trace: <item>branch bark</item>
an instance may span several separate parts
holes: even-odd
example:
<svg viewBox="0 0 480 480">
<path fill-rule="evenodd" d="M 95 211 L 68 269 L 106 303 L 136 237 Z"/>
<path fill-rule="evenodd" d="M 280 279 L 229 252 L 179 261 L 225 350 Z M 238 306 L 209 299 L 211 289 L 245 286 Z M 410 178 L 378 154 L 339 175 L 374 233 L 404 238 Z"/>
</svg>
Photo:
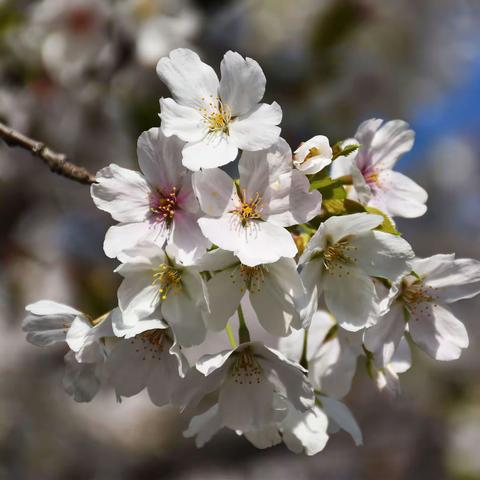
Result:
<svg viewBox="0 0 480 480">
<path fill-rule="evenodd" d="M 65 154 L 56 152 L 52 150 L 43 143 L 35 140 L 13 129 L 0 122 L 0 136 L 9 147 L 19 147 L 30 152 L 33 155 L 39 158 L 49 167 L 52 172 L 83 184 L 91 184 L 96 182 L 95 176 L 83 167 L 74 164 L 68 161 Z"/>
</svg>

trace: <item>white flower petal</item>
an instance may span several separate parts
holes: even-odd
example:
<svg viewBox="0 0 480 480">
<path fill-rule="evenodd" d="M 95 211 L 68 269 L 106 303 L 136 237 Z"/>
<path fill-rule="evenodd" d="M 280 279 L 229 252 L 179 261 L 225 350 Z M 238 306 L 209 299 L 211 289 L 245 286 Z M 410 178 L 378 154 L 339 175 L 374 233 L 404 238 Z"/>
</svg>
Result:
<svg viewBox="0 0 480 480">
<path fill-rule="evenodd" d="M 271 425 L 259 430 L 247 432 L 242 433 L 256 448 L 263 449 L 269 448 L 278 444 L 282 442 L 282 438 L 276 425 Z"/>
<path fill-rule="evenodd" d="M 461 299 L 471 298 L 480 292 L 480 261 L 473 259 L 455 259 L 454 254 L 448 255 L 439 254 L 425 259 L 415 259 L 412 263 L 413 270 L 424 279 L 425 284 L 432 289 L 434 297 L 440 299 L 444 302 L 449 303 L 455 302 Z"/>
<path fill-rule="evenodd" d="M 363 145 L 368 146 L 368 153 L 370 157 L 370 164 L 381 169 L 392 169 L 400 156 L 409 151 L 413 147 L 415 135 L 407 123 L 401 120 L 394 120 L 384 123 L 374 134 L 371 143 L 365 143 L 355 135 L 361 145 L 360 151 Z"/>
<path fill-rule="evenodd" d="M 412 180 L 406 176 L 398 172 L 387 170 L 379 173 L 377 181 L 379 190 L 376 190 L 369 202 L 369 205 L 378 208 L 388 215 L 393 217 L 398 216 L 408 218 L 414 218 L 423 215 L 427 209 L 425 202 L 427 201 L 428 195 L 426 191 Z"/>
<path fill-rule="evenodd" d="M 240 274 L 238 266 L 220 272 L 216 274 L 207 282 L 207 286 L 209 294 L 211 312 L 207 316 L 207 320 L 209 328 L 215 331 L 219 331 L 225 328 L 228 321 L 236 311 L 244 294 L 246 289 L 245 284 Z"/>
<path fill-rule="evenodd" d="M 379 231 L 372 231 L 363 234 L 354 236 L 349 242 L 349 245 L 356 249 L 352 254 L 349 250 L 349 256 L 356 259 L 356 266 L 363 269 L 370 276 L 386 278 L 394 282 L 411 270 L 411 267 L 408 261 L 414 259 L 414 254 L 410 245 L 402 237 Z"/>
<path fill-rule="evenodd" d="M 468 334 L 463 323 L 459 320 L 448 310 L 442 306 L 426 303 L 417 305 L 415 314 L 412 314 L 409 323 L 409 332 L 414 342 L 434 359 L 444 361 L 456 360 L 460 357 L 462 349 L 467 348 L 469 343 Z"/>
<path fill-rule="evenodd" d="M 91 196 L 96 206 L 101 210 L 108 212 L 116 220 L 122 222 L 139 222 L 145 220 L 149 211 L 149 204 L 150 188 L 144 177 L 138 172 L 124 168 L 114 164 L 110 165 L 100 170 L 96 175 L 96 183 L 92 184 L 91 189 Z"/>
<path fill-rule="evenodd" d="M 304 374 L 304 369 L 299 365 L 289 360 L 282 354 L 278 351 L 264 346 L 255 342 L 252 344 L 260 364 L 269 378 L 275 385 L 277 393 L 284 395 L 298 411 L 305 411 L 314 406 L 314 396 L 312 386 Z"/>
<path fill-rule="evenodd" d="M 219 94 L 222 102 L 230 108 L 233 116 L 238 116 L 246 113 L 253 109 L 260 101 L 263 97 L 265 90 L 266 78 L 259 64 L 254 60 L 248 57 L 245 59 L 236 52 L 228 51 L 225 54 L 220 66 L 221 72 L 221 76 Z"/>
<path fill-rule="evenodd" d="M 183 432 L 183 435 L 188 438 L 196 436 L 195 443 L 198 448 L 203 446 L 223 427 L 218 410 L 218 403 L 204 413 L 195 416 L 191 419 L 187 430 Z"/>
<path fill-rule="evenodd" d="M 224 425 L 235 430 L 246 431 L 258 429 L 272 423 L 275 418 L 275 411 L 273 407 L 274 389 L 272 384 L 263 376 L 258 383 L 254 379 L 249 382 L 238 383 L 232 378 L 228 377 L 219 392 L 219 411 Z"/>
<path fill-rule="evenodd" d="M 106 255 L 110 258 L 114 258 L 119 256 L 126 250 L 132 249 L 141 243 L 148 242 L 156 243 L 160 248 L 163 246 L 167 238 L 169 232 L 166 223 L 162 222 L 149 223 L 147 222 L 139 222 L 137 223 L 123 223 L 116 225 L 110 227 L 106 234 L 103 247 Z"/>
<path fill-rule="evenodd" d="M 327 415 L 337 426 L 351 435 L 357 447 L 363 444 L 363 440 L 361 431 L 350 410 L 340 401 L 324 396 L 319 396 L 323 409 Z"/>
<path fill-rule="evenodd" d="M 196 365 L 196 369 L 200 372 L 205 376 L 208 376 L 213 373 L 213 372 L 222 368 L 230 357 L 234 352 L 234 350 L 225 350 L 218 353 L 212 354 L 207 354 L 203 356 L 197 361 Z"/>
<path fill-rule="evenodd" d="M 211 133 L 200 141 L 187 143 L 183 150 L 183 165 L 187 168 L 193 171 L 197 171 L 202 168 L 206 169 L 218 167 L 222 166 L 235 160 L 238 153 L 238 148 L 236 144 L 231 141 L 229 137 L 223 134 Z"/>
<path fill-rule="evenodd" d="M 395 302 L 387 313 L 378 319 L 377 323 L 371 327 L 366 329 L 364 335 L 364 343 L 366 348 L 374 354 L 377 368 L 382 368 L 389 364 L 405 331 L 406 325 L 406 321 L 403 307 L 400 303 Z"/>
<path fill-rule="evenodd" d="M 300 295 L 299 302 L 306 294 L 301 283 L 289 285 L 292 280 L 297 278 L 300 280 L 296 271 L 295 262 L 290 259 L 283 259 L 265 267 L 266 270 L 263 275 L 263 280 L 259 283 L 258 288 L 254 288 L 250 289 L 250 300 L 259 322 L 263 328 L 273 335 L 278 336 L 284 336 L 288 334 L 292 324 L 298 328 L 301 328 L 301 323 L 300 313 L 295 302 L 296 295 Z"/>
<path fill-rule="evenodd" d="M 367 326 L 370 318 L 376 314 L 378 301 L 373 280 L 360 269 L 349 265 L 345 264 L 342 270 L 328 271 L 324 274 L 324 287 L 325 301 L 328 308 L 337 320 L 340 326 L 349 331 L 357 331 Z"/>
<path fill-rule="evenodd" d="M 201 61 L 200 57 L 194 52 L 188 49 L 180 48 L 170 52 L 169 57 L 162 58 L 158 63 L 156 69 L 158 75 L 171 91 L 173 97 L 178 103 L 196 108 L 200 106 L 202 98 L 206 98 L 211 96 L 216 97 L 218 92 L 219 84 L 218 77 L 212 68 Z"/>
<path fill-rule="evenodd" d="M 293 453 L 304 453 L 309 456 L 314 455 L 324 449 L 329 437 L 327 433 L 328 423 L 328 417 L 321 409 L 316 407 L 306 412 L 299 412 L 291 407 L 287 416 L 281 425 L 284 443 Z"/>
<path fill-rule="evenodd" d="M 209 216 L 220 216 L 225 212 L 233 209 L 235 201 L 239 201 L 235 191 L 233 181 L 229 175 L 220 169 L 208 169 L 193 173 L 193 187 L 200 204 L 202 211 Z"/>
<path fill-rule="evenodd" d="M 158 188 L 166 193 L 170 193 L 173 187 L 179 188 L 183 181 L 185 176 L 190 175 L 181 164 L 184 142 L 175 137 L 167 138 L 159 128 L 155 127 L 143 132 L 138 139 L 137 146 L 137 155 L 140 168 L 149 184 L 154 187 Z"/>
<path fill-rule="evenodd" d="M 161 130 L 166 137 L 170 137 L 175 136 L 184 141 L 191 142 L 197 142 L 202 140 L 208 133 L 208 128 L 202 115 L 199 109 L 183 105 L 170 98 L 160 98 L 160 104 Z"/>
<path fill-rule="evenodd" d="M 161 309 L 164 317 L 172 329 L 179 344 L 183 347 L 190 347 L 194 345 L 199 345 L 204 340 L 206 332 L 202 311 L 183 290 L 177 293 L 172 293 L 168 295 L 167 299 L 163 301 Z"/>
<path fill-rule="evenodd" d="M 281 129 L 278 125 L 282 119 L 282 111 L 280 106 L 275 101 L 271 104 L 261 103 L 253 110 L 232 120 L 229 129 L 229 133 L 232 143 L 242 150 L 251 151 L 256 151 L 269 148 L 279 139 Z"/>
<path fill-rule="evenodd" d="M 204 237 L 197 222 L 197 216 L 186 212 L 177 212 L 172 223 L 172 229 L 171 236 L 169 240 L 169 250 L 179 262 L 190 264 L 203 256 L 207 249 L 211 244 L 209 240 Z"/>
<path fill-rule="evenodd" d="M 109 381 L 118 396 L 130 397 L 137 394 L 145 388 L 153 365 L 157 361 L 150 349 L 145 340 L 139 337 L 126 340 L 120 340 L 114 347 L 107 358 L 106 365 L 106 374 Z"/>
<path fill-rule="evenodd" d="M 375 215 L 366 213 L 358 213 L 342 216 L 334 216 L 327 219 L 324 223 L 325 232 L 322 234 L 329 236 L 331 244 L 334 244 L 343 239 L 349 236 L 362 234 L 374 229 L 383 222 L 383 217 L 379 215 Z M 319 231 L 317 231 L 314 236 L 320 235 Z"/>
<path fill-rule="evenodd" d="M 66 392 L 77 402 L 90 402 L 99 390 L 101 383 L 99 378 L 98 365 L 90 363 L 81 363 L 77 362 L 73 353 L 74 352 L 68 352 L 65 356 L 65 371 L 63 379 L 63 386 Z"/>
<path fill-rule="evenodd" d="M 305 174 L 313 174 L 319 172 L 332 163 L 332 150 L 330 146 L 328 138 L 322 135 L 317 135 L 306 142 L 301 144 L 294 152 L 294 159 L 293 163 L 296 168 Z"/>
<path fill-rule="evenodd" d="M 297 254 L 297 247 L 290 233 L 282 227 L 267 222 L 257 221 L 251 221 L 246 228 L 242 228 L 243 231 L 233 233 L 238 235 L 236 242 L 237 242 L 237 249 L 227 248 L 219 243 L 216 245 L 229 250 L 233 250 L 243 264 L 251 267 L 264 263 L 273 263 L 283 257 L 292 258 Z"/>
<path fill-rule="evenodd" d="M 74 316 L 83 314 L 81 312 L 67 305 L 56 302 L 49 300 L 42 300 L 31 304 L 30 304 L 25 307 L 26 311 L 38 316 L 55 315 Z"/>
<path fill-rule="evenodd" d="M 159 287 L 156 285 L 152 285 L 153 278 L 149 272 L 139 272 L 128 275 L 122 282 L 118 290 L 118 303 L 123 315 L 125 323 L 131 325 L 142 319 L 149 317 L 155 310 L 160 301 Z"/>
</svg>

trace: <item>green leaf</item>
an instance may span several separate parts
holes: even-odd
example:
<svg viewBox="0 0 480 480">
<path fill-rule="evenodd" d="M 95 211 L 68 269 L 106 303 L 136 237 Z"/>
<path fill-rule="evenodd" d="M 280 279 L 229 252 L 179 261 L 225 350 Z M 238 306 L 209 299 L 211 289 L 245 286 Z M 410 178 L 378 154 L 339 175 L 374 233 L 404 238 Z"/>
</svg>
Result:
<svg viewBox="0 0 480 480">
<path fill-rule="evenodd" d="M 333 153 L 332 160 L 334 160 L 339 157 L 342 156 L 347 156 L 349 155 L 358 149 L 362 145 L 358 144 L 353 144 L 347 145 L 344 147 L 341 146 L 342 141 L 340 141 L 335 144 L 332 149 Z"/>
<path fill-rule="evenodd" d="M 364 206 L 358 202 L 350 199 L 345 199 L 344 204 L 345 209 L 347 214 L 360 213 L 365 212 L 367 211 L 365 207 L 366 206 Z"/>
<path fill-rule="evenodd" d="M 329 175 L 319 179 L 314 179 L 311 183 L 310 190 L 318 190 L 322 195 L 323 200 L 334 199 L 342 200 L 346 198 L 346 192 L 341 181 L 336 179 L 332 179 Z"/>
<path fill-rule="evenodd" d="M 400 236 L 401 234 L 396 228 L 392 220 L 385 213 L 378 209 L 373 207 L 366 207 L 366 211 L 370 213 L 375 214 L 381 215 L 384 219 L 381 225 L 376 229 L 378 230 L 395 235 Z"/>
</svg>

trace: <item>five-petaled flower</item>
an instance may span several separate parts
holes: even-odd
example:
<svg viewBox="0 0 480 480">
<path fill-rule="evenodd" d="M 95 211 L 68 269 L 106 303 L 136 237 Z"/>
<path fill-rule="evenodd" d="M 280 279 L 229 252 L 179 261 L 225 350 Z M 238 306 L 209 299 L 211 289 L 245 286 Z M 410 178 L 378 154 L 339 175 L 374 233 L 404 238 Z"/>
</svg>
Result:
<svg viewBox="0 0 480 480">
<path fill-rule="evenodd" d="M 169 56 L 161 59 L 157 66 L 157 73 L 170 89 L 173 98 L 162 98 L 160 102 L 161 108 L 162 129 L 166 136 L 176 135 L 187 143 L 183 149 L 183 164 L 191 170 L 218 167 L 235 160 L 239 148 L 245 151 L 256 151 L 268 148 L 278 140 L 280 133 L 279 123 L 282 117 L 281 107 L 275 102 L 271 104 L 259 103 L 264 96 L 266 79 L 258 63 L 250 58 L 245 59 L 237 53 L 228 51 L 221 62 L 221 78 L 220 83 L 213 69 L 202 62 L 197 54 L 187 49 L 176 49 L 171 52 Z"/>
<path fill-rule="evenodd" d="M 377 208 L 392 217 L 398 216 L 410 218 L 422 216 L 426 211 L 427 192 L 407 176 L 393 169 L 400 156 L 411 150 L 414 142 L 414 133 L 405 121 L 393 120 L 385 123 L 380 119 L 371 119 L 364 122 L 359 126 L 354 139 L 345 141 L 344 146 L 351 143 L 360 145 L 359 149 L 346 157 L 340 157 L 333 162 L 332 172 L 334 177 L 351 175 L 356 197 L 362 204 Z"/>
<path fill-rule="evenodd" d="M 321 212 L 321 194 L 316 191 L 309 192 L 309 182 L 305 175 L 292 168 L 292 156 L 290 148 L 281 137 L 272 147 L 261 152 L 243 152 L 239 162 L 240 179 L 238 184 L 221 169 L 213 169 L 196 172 L 193 177 L 194 188 L 202 209 L 207 216 L 199 218 L 198 222 L 203 233 L 210 241 L 225 250 L 232 251 L 244 265 L 252 267 L 266 263 L 273 263 L 283 257 L 292 258 L 297 254 L 297 248 L 291 235 L 285 227 L 307 222 Z"/>
<path fill-rule="evenodd" d="M 143 174 L 112 164 L 99 171 L 96 176 L 97 182 L 91 186 L 91 195 L 97 207 L 110 213 L 121 224 L 110 227 L 107 233 L 104 244 L 105 253 L 110 257 L 116 257 L 123 251 L 146 241 L 152 242 L 161 247 L 165 244 L 169 245 L 175 255 L 185 261 L 190 261 L 203 255 L 210 242 L 202 235 L 197 223 L 199 207 L 192 190 L 191 173 L 181 165 L 181 150 L 184 143 L 176 138 L 166 138 L 158 128 L 153 128 L 139 136 L 137 150 L 139 165 Z"/>
</svg>

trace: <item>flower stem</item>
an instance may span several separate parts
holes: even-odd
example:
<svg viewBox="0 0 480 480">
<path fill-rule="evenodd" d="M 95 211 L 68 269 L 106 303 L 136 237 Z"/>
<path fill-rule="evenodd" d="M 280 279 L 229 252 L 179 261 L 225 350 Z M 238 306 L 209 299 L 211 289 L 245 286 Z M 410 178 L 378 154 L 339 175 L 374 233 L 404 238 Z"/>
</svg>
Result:
<svg viewBox="0 0 480 480">
<path fill-rule="evenodd" d="M 225 329 L 231 346 L 234 349 L 238 346 L 233 333 L 231 326 L 228 324 L 227 324 Z"/>
<path fill-rule="evenodd" d="M 307 351 L 308 337 L 308 332 L 306 329 L 304 332 L 303 344 L 302 353 L 300 361 L 300 365 L 306 369 L 308 369 Z"/>
<path fill-rule="evenodd" d="M 240 344 L 250 342 L 250 336 L 248 328 L 246 325 L 244 316 L 243 311 L 241 306 L 240 304 L 237 310 L 239 321 L 239 342 Z"/>
</svg>

